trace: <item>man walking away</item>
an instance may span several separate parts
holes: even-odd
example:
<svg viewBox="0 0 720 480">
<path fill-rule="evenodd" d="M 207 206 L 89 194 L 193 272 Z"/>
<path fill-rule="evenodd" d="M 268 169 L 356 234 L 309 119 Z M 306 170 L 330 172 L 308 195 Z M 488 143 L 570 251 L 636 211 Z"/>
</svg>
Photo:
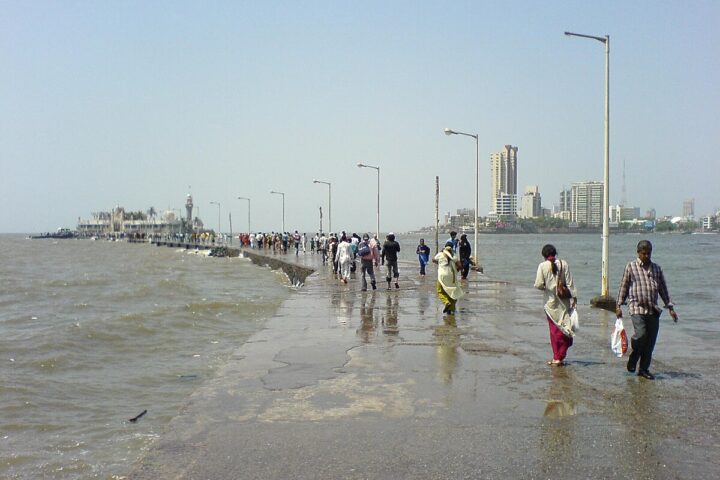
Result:
<svg viewBox="0 0 720 480">
<path fill-rule="evenodd" d="M 366 273 L 370 276 L 372 289 L 376 290 L 376 281 L 373 267 L 378 265 L 379 254 L 376 244 L 371 245 L 368 234 L 364 234 L 362 240 L 358 246 L 358 255 L 360 258 L 361 263 L 362 285 L 361 291 L 367 291 L 367 286 Z"/>
<path fill-rule="evenodd" d="M 391 232 L 386 236 L 386 241 L 383 245 L 381 257 L 382 257 L 382 263 L 387 267 L 386 279 L 389 290 L 391 287 L 391 281 L 394 277 L 396 290 L 399 288 L 398 254 L 400 250 L 400 246 L 398 242 L 395 241 L 395 235 Z"/>
<path fill-rule="evenodd" d="M 318 250 L 322 257 L 322 261 L 323 265 L 326 265 L 327 259 L 328 240 L 324 233 L 322 233 L 318 240 Z"/>
<path fill-rule="evenodd" d="M 639 362 L 638 376 L 653 381 L 655 377 L 649 371 L 651 360 L 659 329 L 659 318 L 662 311 L 656 302 L 659 294 L 675 323 L 679 320 L 669 295 L 663 272 L 660 266 L 651 261 L 652 249 L 652 243 L 646 240 L 642 240 L 637 245 L 637 251 L 638 259 L 627 264 L 625 268 L 618 295 L 616 309 L 617 318 L 622 318 L 622 310 L 621 306 L 627 302 L 634 330 L 631 340 L 632 349 L 627 364 L 627 370 L 634 373 Z"/>
</svg>

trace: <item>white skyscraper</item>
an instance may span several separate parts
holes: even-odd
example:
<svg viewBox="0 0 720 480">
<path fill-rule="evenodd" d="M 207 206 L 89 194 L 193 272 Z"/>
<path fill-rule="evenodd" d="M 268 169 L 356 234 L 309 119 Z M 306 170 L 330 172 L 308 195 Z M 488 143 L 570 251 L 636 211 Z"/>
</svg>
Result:
<svg viewBox="0 0 720 480">
<path fill-rule="evenodd" d="M 571 206 L 572 210 L 571 221 L 581 225 L 592 227 L 602 226 L 603 216 L 603 182 L 586 181 L 588 182 L 577 182 L 572 184 L 571 195 Z"/>
<path fill-rule="evenodd" d="M 518 148 L 511 145 L 505 145 L 504 149 L 499 152 L 491 153 L 490 157 L 491 163 L 491 209 L 498 217 L 505 216 L 515 216 L 517 213 L 517 154 Z"/>
</svg>

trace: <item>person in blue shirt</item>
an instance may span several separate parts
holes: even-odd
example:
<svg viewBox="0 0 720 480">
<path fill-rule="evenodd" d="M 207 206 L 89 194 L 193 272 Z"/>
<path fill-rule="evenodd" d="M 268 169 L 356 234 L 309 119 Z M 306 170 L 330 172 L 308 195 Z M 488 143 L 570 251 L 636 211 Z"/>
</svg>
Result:
<svg viewBox="0 0 720 480">
<path fill-rule="evenodd" d="M 445 243 L 447 244 L 451 244 L 453 252 L 453 255 L 456 255 L 458 253 L 458 249 L 459 241 L 457 238 L 457 232 L 455 231 L 451 231 L 450 234 L 450 238 L 447 239 Z"/>
<path fill-rule="evenodd" d="M 429 246 L 426 245 L 424 239 L 421 238 L 419 242 L 420 242 L 416 250 L 416 252 L 418 255 L 420 266 L 420 275 L 424 277 L 426 273 L 425 270 L 426 266 L 429 261 L 429 257 L 431 252 Z"/>
</svg>

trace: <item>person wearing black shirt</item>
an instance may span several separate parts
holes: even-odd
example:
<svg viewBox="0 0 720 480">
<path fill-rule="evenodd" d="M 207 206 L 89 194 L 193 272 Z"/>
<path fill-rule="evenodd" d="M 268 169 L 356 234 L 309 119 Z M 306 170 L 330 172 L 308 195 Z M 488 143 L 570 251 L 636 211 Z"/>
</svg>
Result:
<svg viewBox="0 0 720 480">
<path fill-rule="evenodd" d="M 459 255 L 462 267 L 462 271 L 461 276 L 462 279 L 467 279 L 471 263 L 470 260 L 472 248 L 469 242 L 466 235 L 462 234 L 460 239 L 459 246 Z"/>
<path fill-rule="evenodd" d="M 388 289 L 391 289 L 391 281 L 394 277 L 395 283 L 395 287 L 399 289 L 398 255 L 400 248 L 399 243 L 395 241 L 395 236 L 392 232 L 387 235 L 385 244 L 383 244 L 381 256 L 383 265 L 386 265 L 387 269 L 386 280 L 388 284 Z"/>
</svg>

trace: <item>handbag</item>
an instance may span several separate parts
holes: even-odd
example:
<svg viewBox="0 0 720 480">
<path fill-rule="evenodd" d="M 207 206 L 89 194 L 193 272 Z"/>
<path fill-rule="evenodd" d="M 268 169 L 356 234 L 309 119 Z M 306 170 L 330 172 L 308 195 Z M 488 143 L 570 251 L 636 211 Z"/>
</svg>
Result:
<svg viewBox="0 0 720 480">
<path fill-rule="evenodd" d="M 557 274 L 556 287 L 556 294 L 559 298 L 563 299 L 567 299 L 572 298 L 572 294 L 566 283 L 564 273 L 562 267 L 562 262 L 560 262 L 560 266 L 559 270 Z"/>
</svg>

